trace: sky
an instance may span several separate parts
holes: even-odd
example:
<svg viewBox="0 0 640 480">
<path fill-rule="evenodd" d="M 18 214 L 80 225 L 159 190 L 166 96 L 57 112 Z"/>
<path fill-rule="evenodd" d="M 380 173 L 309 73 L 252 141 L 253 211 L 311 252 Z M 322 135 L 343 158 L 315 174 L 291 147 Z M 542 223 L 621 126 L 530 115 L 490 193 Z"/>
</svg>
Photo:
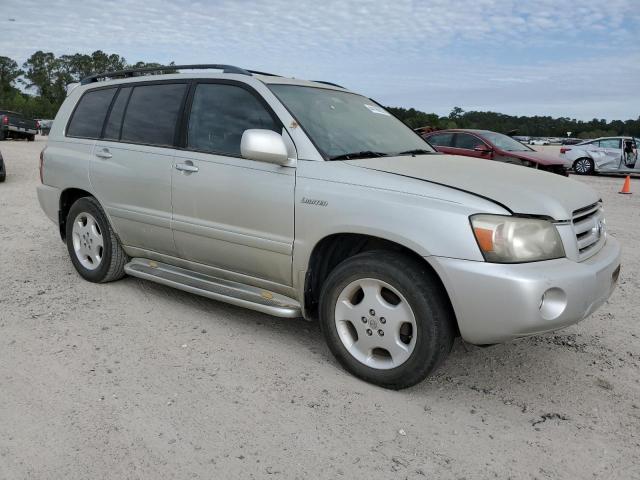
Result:
<svg viewBox="0 0 640 480">
<path fill-rule="evenodd" d="M 240 0 L 0 0 L 0 53 L 21 63 L 36 50 L 50 51 L 58 55 L 99 50 L 122 55 L 130 62 L 223 63 L 300 78 L 331 81 L 380 101 L 383 105 L 409 107 L 446 116 L 455 105 L 467 110 L 495 111 L 515 115 L 547 115 L 588 120 L 594 118 L 627 119 L 640 117 L 640 0 L 328 0 L 262 1 Z"/>
</svg>

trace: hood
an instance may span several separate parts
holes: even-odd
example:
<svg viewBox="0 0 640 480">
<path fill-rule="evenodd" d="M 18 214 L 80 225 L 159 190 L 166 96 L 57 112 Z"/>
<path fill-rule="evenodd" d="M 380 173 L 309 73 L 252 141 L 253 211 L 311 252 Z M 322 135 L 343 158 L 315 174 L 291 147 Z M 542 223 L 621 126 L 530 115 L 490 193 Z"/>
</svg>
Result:
<svg viewBox="0 0 640 480">
<path fill-rule="evenodd" d="M 574 211 L 597 202 L 600 198 L 595 191 L 584 184 L 559 175 L 521 166 L 489 161 L 479 161 L 475 158 L 451 155 L 434 154 L 432 155 L 385 157 L 346 161 L 349 165 L 413 178 L 435 183 L 474 194 L 491 200 L 505 207 L 513 213 L 546 216 L 558 220 L 570 220 Z"/>
<path fill-rule="evenodd" d="M 541 152 L 533 151 L 514 151 L 512 152 L 507 152 L 512 156 L 521 159 L 525 160 L 529 160 L 543 165 L 563 165 L 565 162 L 557 156 L 552 155 Z"/>
</svg>

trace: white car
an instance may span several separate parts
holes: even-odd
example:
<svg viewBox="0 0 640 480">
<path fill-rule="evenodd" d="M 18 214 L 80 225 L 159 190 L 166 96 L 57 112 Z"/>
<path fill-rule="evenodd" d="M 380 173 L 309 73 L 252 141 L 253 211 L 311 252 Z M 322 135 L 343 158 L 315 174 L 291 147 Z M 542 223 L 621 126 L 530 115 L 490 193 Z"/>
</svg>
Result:
<svg viewBox="0 0 640 480">
<path fill-rule="evenodd" d="M 538 138 L 540 139 L 530 139 L 528 143 L 530 144 L 528 145 L 549 145 L 550 143 L 548 139 L 542 139 Z"/>
<path fill-rule="evenodd" d="M 599 172 L 606 173 L 633 173 L 640 172 L 640 162 L 638 162 L 638 146 L 640 146 L 640 138 L 622 137 L 604 137 L 593 140 L 586 141 L 576 145 L 561 147 L 560 156 L 568 166 L 573 168 L 574 173 L 581 175 L 587 175 Z"/>
</svg>

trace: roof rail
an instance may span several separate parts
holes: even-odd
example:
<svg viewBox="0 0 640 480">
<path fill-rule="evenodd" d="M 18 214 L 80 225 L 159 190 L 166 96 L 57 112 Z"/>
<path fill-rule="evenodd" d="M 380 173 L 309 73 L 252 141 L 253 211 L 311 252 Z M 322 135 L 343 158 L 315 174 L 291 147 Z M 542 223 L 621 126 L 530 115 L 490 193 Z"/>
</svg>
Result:
<svg viewBox="0 0 640 480">
<path fill-rule="evenodd" d="M 259 75 L 267 76 L 280 77 L 281 75 L 265 72 L 253 70 L 248 70 L 249 73 Z"/>
<path fill-rule="evenodd" d="M 106 72 L 89 76 L 81 80 L 81 85 L 96 82 L 100 79 L 123 77 L 132 77 L 137 74 L 141 74 L 161 71 L 166 70 L 199 70 L 212 69 L 221 70 L 225 73 L 232 73 L 252 76 L 252 73 L 247 70 L 232 65 L 216 64 L 195 64 L 191 65 L 169 65 L 154 67 L 150 67 L 127 69 L 118 71 Z"/>
<path fill-rule="evenodd" d="M 342 86 L 335 83 L 329 82 L 327 81 L 313 80 L 313 82 L 318 83 L 324 84 L 337 87 L 339 88 L 346 89 L 346 88 Z"/>
</svg>

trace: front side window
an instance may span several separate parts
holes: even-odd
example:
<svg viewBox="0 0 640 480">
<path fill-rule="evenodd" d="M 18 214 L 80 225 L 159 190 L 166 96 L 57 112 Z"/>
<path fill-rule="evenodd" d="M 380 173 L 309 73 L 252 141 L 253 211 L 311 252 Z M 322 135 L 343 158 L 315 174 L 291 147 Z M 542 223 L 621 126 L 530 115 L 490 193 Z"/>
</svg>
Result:
<svg viewBox="0 0 640 480">
<path fill-rule="evenodd" d="M 182 83 L 170 84 L 140 85 L 133 88 L 126 110 L 122 127 L 121 141 L 148 145 L 163 146 L 173 146 L 177 122 L 185 92 L 188 84 Z"/>
<path fill-rule="evenodd" d="M 478 138 L 472 135 L 463 133 L 457 133 L 455 143 L 456 148 L 472 150 L 479 146 L 484 146 L 484 143 Z"/>
<path fill-rule="evenodd" d="M 482 131 L 482 135 L 496 147 L 502 150 L 507 151 L 532 151 L 534 150 L 511 137 L 500 133 L 486 131 Z"/>
<path fill-rule="evenodd" d="M 447 147 L 451 147 L 452 145 L 453 133 L 443 133 L 441 134 L 436 134 L 428 137 L 427 140 L 431 145 Z"/>
<path fill-rule="evenodd" d="M 108 89 L 90 90 L 82 96 L 73 114 L 68 126 L 66 134 L 72 137 L 76 137 L 96 139 L 100 136 L 106 115 L 117 88 L 110 88 Z"/>
<path fill-rule="evenodd" d="M 604 139 L 599 141 L 599 144 L 600 148 L 620 149 L 620 139 L 612 138 L 608 139 Z"/>
<path fill-rule="evenodd" d="M 241 87 L 227 84 L 204 83 L 197 85 L 192 103 L 188 127 L 187 148 L 212 153 L 235 156 L 240 156 L 240 145 L 242 136 L 245 130 L 252 129 L 267 129 L 280 133 L 282 129 L 260 101 L 251 92 Z"/>
<path fill-rule="evenodd" d="M 283 84 L 273 84 L 268 86 L 297 120 L 325 158 L 332 160 L 375 157 L 396 155 L 407 152 L 434 153 L 433 149 L 427 142 L 378 104 L 358 94 L 323 88 Z"/>
</svg>

